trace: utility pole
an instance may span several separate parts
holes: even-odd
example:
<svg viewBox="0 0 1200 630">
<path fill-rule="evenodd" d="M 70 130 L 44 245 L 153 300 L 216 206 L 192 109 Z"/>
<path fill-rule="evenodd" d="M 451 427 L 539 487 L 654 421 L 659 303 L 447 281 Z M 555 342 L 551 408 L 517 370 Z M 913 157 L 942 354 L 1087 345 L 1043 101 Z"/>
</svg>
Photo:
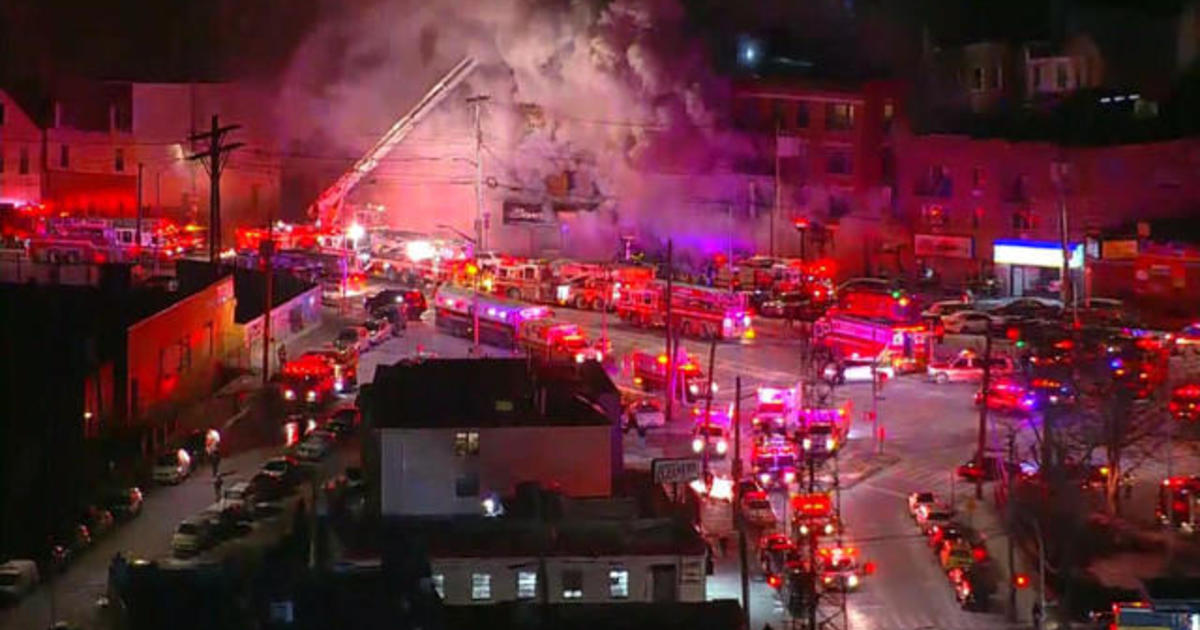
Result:
<svg viewBox="0 0 1200 630">
<path fill-rule="evenodd" d="M 273 232 L 273 216 L 270 205 L 268 205 L 267 214 L 267 239 L 260 247 L 264 265 L 265 281 L 264 326 L 262 354 L 263 376 L 263 382 L 264 386 L 268 384 L 270 377 L 271 318 L 273 307 L 273 267 L 272 256 L 274 247 Z M 257 206 L 258 196 L 256 186 L 252 191 L 252 205 Z"/>
<path fill-rule="evenodd" d="M 978 428 L 978 434 L 977 451 L 975 461 L 978 471 L 982 473 L 984 464 L 984 454 L 986 449 L 988 404 L 993 337 L 992 325 L 989 318 L 985 331 L 985 347 L 981 386 L 981 401 Z M 983 474 L 976 476 L 975 489 L 975 499 L 983 499 Z"/>
<path fill-rule="evenodd" d="M 710 440 L 708 428 L 711 422 L 711 409 L 713 394 L 713 374 L 715 361 L 716 339 L 715 334 L 711 340 L 708 361 L 708 370 L 706 382 L 705 407 L 703 422 L 705 429 L 703 433 L 704 439 L 704 446 L 702 455 L 703 471 L 703 476 L 707 481 L 709 470 L 709 448 Z"/>
<path fill-rule="evenodd" d="M 743 625 L 746 629 L 750 627 L 749 573 L 748 572 L 747 543 L 745 528 L 740 509 L 734 507 L 735 523 L 738 535 L 741 596 L 743 611 Z M 741 390 L 741 375 L 735 377 L 735 392 L 733 416 L 732 420 L 734 427 L 734 458 L 732 466 L 732 475 L 734 480 L 741 479 L 742 471 L 741 448 L 741 419 L 740 412 Z M 735 484 L 734 506 L 741 506 L 741 495 L 740 484 Z"/>
<path fill-rule="evenodd" d="M 215 265 L 218 261 L 221 241 L 220 200 L 220 177 L 233 150 L 243 147 L 244 143 L 239 142 L 223 144 L 225 135 L 241 127 L 241 125 L 231 125 L 223 127 L 219 125 L 218 115 L 214 114 L 211 118 L 210 132 L 190 135 L 189 140 L 194 141 L 207 140 L 209 144 L 206 151 L 194 154 L 188 157 L 188 161 L 202 161 L 210 179 L 209 254 L 211 263 Z"/>
<path fill-rule="evenodd" d="M 144 164 L 139 162 L 137 166 L 137 184 L 135 226 L 135 242 L 139 260 L 141 259 L 142 236 L 143 206 L 143 174 Z"/>
<path fill-rule="evenodd" d="M 1077 302 L 1071 276 L 1070 267 L 1071 254 L 1069 240 L 1068 210 L 1066 200 L 1066 179 L 1068 163 L 1060 160 L 1054 163 L 1056 175 L 1055 179 L 1057 188 L 1060 220 L 1060 234 L 1062 254 L 1060 297 L 1064 309 L 1070 307 L 1072 311 L 1073 324 L 1078 328 L 1079 323 Z"/>
<path fill-rule="evenodd" d="M 1008 438 L 1007 451 L 1007 464 L 1004 468 L 1004 478 L 1006 485 L 1006 511 L 1008 518 L 1007 526 L 1009 531 L 1007 538 L 1007 549 L 1009 576 L 1015 575 L 1014 571 L 1015 555 L 1013 538 L 1015 526 L 1013 491 L 1013 479 L 1011 470 L 1015 464 L 1015 433 L 1010 430 Z M 1009 620 L 1015 622 L 1017 618 L 1016 589 L 1015 583 L 1010 578 L 1009 583 Z"/>
<path fill-rule="evenodd" d="M 781 134 L 780 131 L 780 122 L 777 118 L 775 129 L 774 190 L 774 201 L 770 217 L 770 233 L 769 248 L 770 256 L 774 257 L 776 252 L 775 243 L 775 231 L 776 215 L 780 212 L 781 200 L 780 143 Z"/>
<path fill-rule="evenodd" d="M 475 177 L 476 211 L 475 224 L 476 246 L 480 251 L 486 251 L 483 209 L 483 187 L 482 146 L 483 142 L 482 131 L 482 106 L 491 98 L 486 95 L 477 95 L 468 98 L 467 103 L 472 108 L 475 137 Z M 480 252 L 476 252 L 477 259 Z"/>
<path fill-rule="evenodd" d="M 665 410 L 667 423 L 673 421 L 673 401 L 675 396 L 676 378 L 675 368 L 676 364 L 675 352 L 673 347 L 672 326 L 673 265 L 673 240 L 669 239 L 667 245 L 666 270 L 667 275 L 665 305 L 666 324 L 665 328 L 666 342 L 667 369 Z"/>
</svg>

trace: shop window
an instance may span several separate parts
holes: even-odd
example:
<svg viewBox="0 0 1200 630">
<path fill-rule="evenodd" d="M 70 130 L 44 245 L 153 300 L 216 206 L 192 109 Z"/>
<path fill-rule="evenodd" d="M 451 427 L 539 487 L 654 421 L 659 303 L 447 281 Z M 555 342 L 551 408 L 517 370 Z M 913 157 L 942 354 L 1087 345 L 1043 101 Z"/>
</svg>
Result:
<svg viewBox="0 0 1200 630">
<path fill-rule="evenodd" d="M 562 595 L 563 599 L 581 599 L 583 595 L 583 574 L 581 569 L 565 569 L 562 573 L 562 582 L 563 590 Z"/>
<path fill-rule="evenodd" d="M 432 586 L 440 599 L 445 599 L 444 582 L 444 575 L 434 573 L 431 577 Z"/>
<path fill-rule="evenodd" d="M 628 570 L 621 568 L 617 568 L 609 570 L 610 597 L 614 599 L 621 599 L 628 598 L 629 594 L 629 574 Z"/>
</svg>

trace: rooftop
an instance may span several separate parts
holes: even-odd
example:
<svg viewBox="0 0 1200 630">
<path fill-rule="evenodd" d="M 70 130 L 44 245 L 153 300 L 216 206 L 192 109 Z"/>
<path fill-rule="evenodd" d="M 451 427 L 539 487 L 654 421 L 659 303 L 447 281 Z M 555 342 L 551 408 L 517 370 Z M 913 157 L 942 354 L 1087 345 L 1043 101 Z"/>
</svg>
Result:
<svg viewBox="0 0 1200 630">
<path fill-rule="evenodd" d="M 615 424 L 615 405 L 605 408 L 605 398 L 614 400 L 620 395 L 603 368 L 592 362 L 581 364 L 548 364 L 518 359 L 430 359 L 377 366 L 373 384 L 363 387 L 359 403 L 368 422 L 375 428 L 417 428 L 531 426 L 601 426 Z"/>
</svg>

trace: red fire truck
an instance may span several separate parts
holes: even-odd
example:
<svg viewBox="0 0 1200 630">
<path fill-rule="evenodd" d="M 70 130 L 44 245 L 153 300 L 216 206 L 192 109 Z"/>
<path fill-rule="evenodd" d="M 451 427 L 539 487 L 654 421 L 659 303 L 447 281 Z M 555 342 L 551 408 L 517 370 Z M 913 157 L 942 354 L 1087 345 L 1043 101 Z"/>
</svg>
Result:
<svg viewBox="0 0 1200 630">
<path fill-rule="evenodd" d="M 925 371 L 929 358 L 930 332 L 927 325 L 920 323 L 901 323 L 880 319 L 861 317 L 839 312 L 831 312 L 817 322 L 814 328 L 814 336 L 822 343 L 829 347 L 840 360 L 849 361 L 875 360 L 886 352 L 891 358 L 893 370 L 898 373 Z"/>
<path fill-rule="evenodd" d="M 642 285 L 653 280 L 654 272 L 652 268 L 626 265 L 607 268 L 603 266 L 593 265 L 589 268 L 563 267 L 558 270 L 559 282 L 555 288 L 555 302 L 562 306 L 570 306 L 578 309 L 607 310 L 613 309 L 623 287 Z"/>
<path fill-rule="evenodd" d="M 554 271 L 546 260 L 518 258 L 507 256 L 489 256 L 479 258 L 477 262 L 481 273 L 481 284 L 486 291 L 509 299 L 540 303 L 550 303 L 554 301 Z"/>
<path fill-rule="evenodd" d="M 634 385 L 646 391 L 662 391 L 668 388 L 668 368 L 669 358 L 666 353 L 650 353 L 635 349 L 628 357 L 632 367 Z M 696 402 L 702 398 L 707 382 L 707 377 L 698 364 L 682 352 L 680 359 L 676 361 L 675 399 L 690 402 Z M 718 383 L 712 382 L 712 388 L 714 395 L 718 390 Z"/>
<path fill-rule="evenodd" d="M 553 313 L 545 306 L 532 306 L 481 293 L 477 294 L 469 289 L 446 284 L 438 288 L 434 298 L 435 324 L 438 329 L 448 334 L 463 337 L 472 337 L 475 317 L 474 310 L 478 304 L 479 336 L 481 342 L 504 348 L 512 348 L 517 342 L 520 328 L 523 322 L 550 317 Z"/>
<path fill-rule="evenodd" d="M 590 345 L 582 329 L 576 324 L 559 322 L 552 318 L 526 320 L 520 323 L 518 334 L 518 345 L 532 356 L 549 360 L 572 361 L 579 363 L 590 360 L 602 362 L 604 358 L 604 351 Z"/>
<path fill-rule="evenodd" d="M 749 338 L 754 336 L 745 293 L 732 293 L 727 290 L 689 285 L 676 285 L 672 287 L 670 308 L 673 327 L 685 336 L 724 339 Z M 636 326 L 647 327 L 661 327 L 666 325 L 667 301 L 667 282 L 657 280 L 652 282 L 621 289 L 618 296 L 617 311 L 618 316 Z"/>
<path fill-rule="evenodd" d="M 1163 525 L 1178 528 L 1188 533 L 1194 532 L 1200 515 L 1200 476 L 1175 476 L 1163 480 L 1159 487 L 1158 504 L 1156 508 L 1156 516 Z"/>
<path fill-rule="evenodd" d="M 280 382 L 280 393 L 285 403 L 293 405 L 320 405 L 327 401 L 335 392 L 335 368 L 325 357 L 314 355 L 304 355 L 284 365 Z"/>
<path fill-rule="evenodd" d="M 326 361 L 333 369 L 334 384 L 333 388 L 336 393 L 342 393 L 354 390 L 358 385 L 357 373 L 358 359 L 358 353 L 352 348 L 340 350 L 331 346 L 324 349 L 307 352 L 299 358 L 303 360 L 310 357 Z"/>
</svg>

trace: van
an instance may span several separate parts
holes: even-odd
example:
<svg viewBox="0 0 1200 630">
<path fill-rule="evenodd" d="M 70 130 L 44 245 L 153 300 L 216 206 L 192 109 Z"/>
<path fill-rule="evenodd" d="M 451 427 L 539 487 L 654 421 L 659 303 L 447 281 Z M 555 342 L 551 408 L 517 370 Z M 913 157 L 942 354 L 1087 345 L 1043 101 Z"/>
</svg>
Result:
<svg viewBox="0 0 1200 630">
<path fill-rule="evenodd" d="M 0 564 L 0 598 L 14 603 L 33 590 L 40 580 L 37 565 L 33 560 L 23 559 L 14 559 Z"/>
</svg>

